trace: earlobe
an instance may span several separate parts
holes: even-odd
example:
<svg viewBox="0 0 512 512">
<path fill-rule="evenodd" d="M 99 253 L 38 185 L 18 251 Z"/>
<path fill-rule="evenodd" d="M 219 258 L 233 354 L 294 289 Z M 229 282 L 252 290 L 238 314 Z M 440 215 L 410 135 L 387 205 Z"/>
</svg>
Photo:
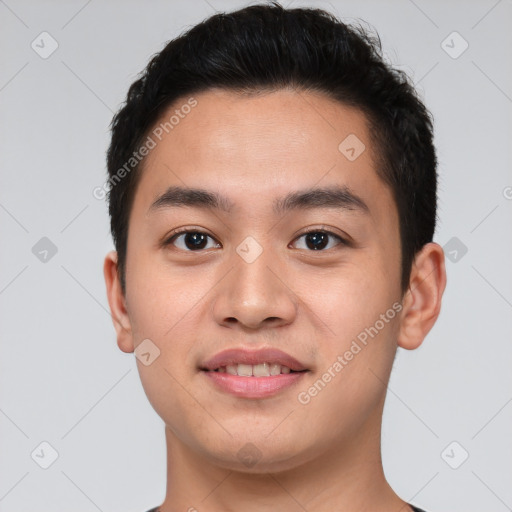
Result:
<svg viewBox="0 0 512 512">
<path fill-rule="evenodd" d="M 436 243 L 427 243 L 417 254 L 412 265 L 409 287 L 403 301 L 403 308 L 397 346 L 410 350 L 418 348 L 436 321 L 440 312 L 442 296 L 446 286 L 446 272 L 443 248 Z"/>
<path fill-rule="evenodd" d="M 109 305 L 113 322 L 117 336 L 117 342 L 120 349 L 124 352 L 130 353 L 134 351 L 133 339 L 131 325 L 128 313 L 126 307 L 126 303 L 124 295 L 122 291 L 118 273 L 117 260 L 117 251 L 111 251 L 106 255 L 103 268 Z"/>
</svg>

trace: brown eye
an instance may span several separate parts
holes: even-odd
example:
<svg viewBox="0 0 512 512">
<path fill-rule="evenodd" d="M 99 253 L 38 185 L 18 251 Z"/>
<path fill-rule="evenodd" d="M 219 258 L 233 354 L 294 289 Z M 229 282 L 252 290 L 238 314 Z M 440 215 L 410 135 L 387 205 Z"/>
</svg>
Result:
<svg viewBox="0 0 512 512">
<path fill-rule="evenodd" d="M 203 232 L 190 230 L 185 230 L 175 234 L 165 242 L 165 246 L 171 244 L 184 251 L 191 252 L 202 250 L 208 248 L 208 239 L 214 240 L 211 236 Z M 213 247 L 220 245 L 218 244 Z"/>
<path fill-rule="evenodd" d="M 299 236 L 296 240 L 304 238 L 305 243 L 305 247 L 301 247 L 307 249 L 316 251 L 320 250 L 321 251 L 325 249 L 329 244 L 329 239 L 332 238 L 336 239 L 339 242 L 333 245 L 335 246 L 340 245 L 346 245 L 345 240 L 331 232 L 322 230 L 313 230 Z M 328 249 L 333 248 L 332 244 Z"/>
</svg>

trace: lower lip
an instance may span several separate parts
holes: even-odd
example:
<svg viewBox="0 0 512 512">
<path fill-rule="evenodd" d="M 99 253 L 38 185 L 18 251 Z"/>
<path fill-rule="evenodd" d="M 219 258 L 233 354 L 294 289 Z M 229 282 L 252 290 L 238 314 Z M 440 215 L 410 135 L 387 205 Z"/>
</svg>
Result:
<svg viewBox="0 0 512 512">
<path fill-rule="evenodd" d="M 204 374 L 221 390 L 242 398 L 264 398 L 272 396 L 284 389 L 291 386 L 299 381 L 307 372 L 297 372 L 286 374 L 282 374 L 266 377 L 244 377 L 213 371 L 203 371 Z"/>
</svg>

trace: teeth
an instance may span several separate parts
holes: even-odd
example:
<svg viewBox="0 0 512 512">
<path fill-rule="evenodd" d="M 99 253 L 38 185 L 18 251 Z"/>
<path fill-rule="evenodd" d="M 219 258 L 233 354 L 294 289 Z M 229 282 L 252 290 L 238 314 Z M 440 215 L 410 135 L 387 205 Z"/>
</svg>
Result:
<svg viewBox="0 0 512 512">
<path fill-rule="evenodd" d="M 245 364 L 229 365 L 218 368 L 216 371 L 220 373 L 226 373 L 232 375 L 248 377 L 254 376 L 257 377 L 264 377 L 273 376 L 281 374 L 287 374 L 291 372 L 291 368 L 274 363 L 260 363 L 262 364 L 252 365 Z"/>
<path fill-rule="evenodd" d="M 242 364 L 238 364 L 237 372 L 239 376 L 244 376 L 249 377 L 253 375 L 253 366 L 251 365 Z"/>
<path fill-rule="evenodd" d="M 252 374 L 257 377 L 261 377 L 270 376 L 270 369 L 268 364 L 266 363 L 261 363 L 263 364 L 254 365 L 252 369 Z"/>
<path fill-rule="evenodd" d="M 227 367 L 226 365 L 226 372 L 229 374 L 233 375 L 237 375 L 237 366 L 232 365 L 228 365 Z"/>
<path fill-rule="evenodd" d="M 270 367 L 270 374 L 273 375 L 277 375 L 281 373 L 281 365 L 273 363 Z"/>
</svg>

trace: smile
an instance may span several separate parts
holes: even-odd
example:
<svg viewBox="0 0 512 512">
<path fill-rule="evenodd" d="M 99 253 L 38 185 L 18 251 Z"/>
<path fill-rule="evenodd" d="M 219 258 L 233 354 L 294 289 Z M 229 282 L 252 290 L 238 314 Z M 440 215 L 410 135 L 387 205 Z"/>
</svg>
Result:
<svg viewBox="0 0 512 512">
<path fill-rule="evenodd" d="M 237 375 L 243 377 L 268 377 L 283 374 L 296 373 L 288 367 L 277 363 L 264 363 L 253 365 L 240 363 L 220 367 L 212 371 L 220 373 L 226 373 L 232 375 Z"/>
</svg>

